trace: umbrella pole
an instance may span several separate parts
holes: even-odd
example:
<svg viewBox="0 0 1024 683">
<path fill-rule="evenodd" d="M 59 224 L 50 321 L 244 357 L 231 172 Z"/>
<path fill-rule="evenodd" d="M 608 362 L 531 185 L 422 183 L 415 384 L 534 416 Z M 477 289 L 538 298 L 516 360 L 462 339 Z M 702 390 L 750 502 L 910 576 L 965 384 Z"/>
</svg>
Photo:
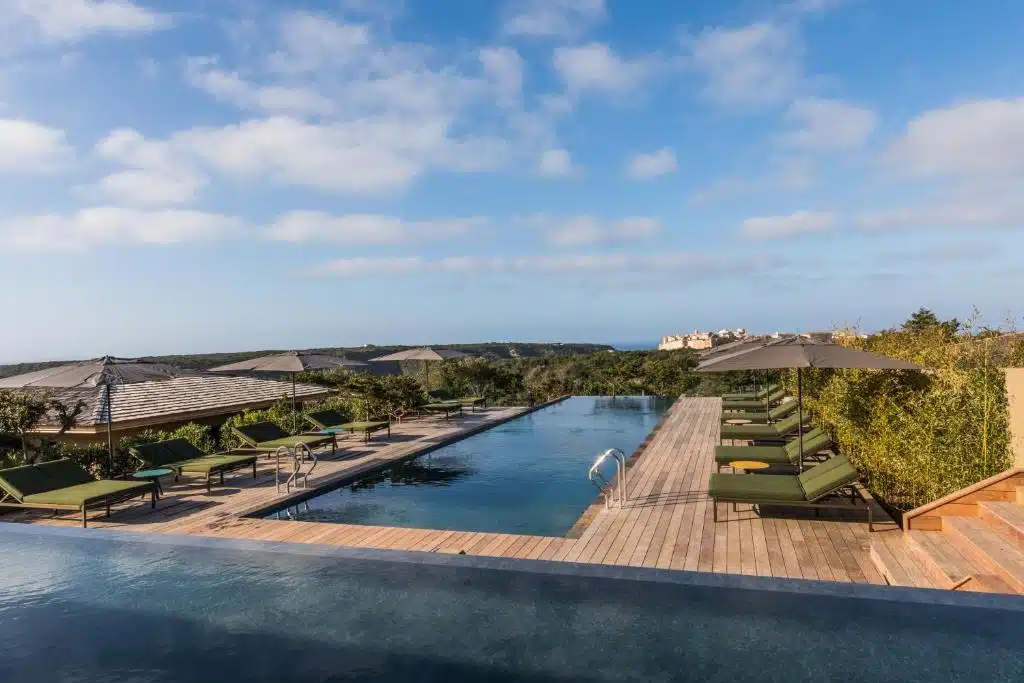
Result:
<svg viewBox="0 0 1024 683">
<path fill-rule="evenodd" d="M 798 394 L 798 414 L 799 464 L 799 472 L 803 472 L 803 423 L 802 400 L 802 369 L 798 367 L 797 372 L 798 384 L 797 388 Z"/>
<path fill-rule="evenodd" d="M 112 414 L 110 386 L 109 382 L 105 382 L 105 391 L 107 407 L 107 425 L 108 457 L 108 476 L 113 477 L 114 450 L 112 435 Z"/>
<path fill-rule="evenodd" d="M 295 372 L 291 373 L 292 385 L 292 401 L 293 423 L 293 431 L 297 430 L 297 423 L 296 400 L 296 391 Z"/>
</svg>

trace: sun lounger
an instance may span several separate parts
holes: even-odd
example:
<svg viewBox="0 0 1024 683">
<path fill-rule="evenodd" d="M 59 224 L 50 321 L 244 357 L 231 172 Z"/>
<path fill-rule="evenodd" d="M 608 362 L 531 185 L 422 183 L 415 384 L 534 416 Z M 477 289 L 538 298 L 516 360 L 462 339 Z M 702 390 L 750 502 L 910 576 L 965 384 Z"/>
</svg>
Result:
<svg viewBox="0 0 1024 683">
<path fill-rule="evenodd" d="M 258 452 L 269 453 L 275 452 L 282 446 L 292 448 L 299 444 L 303 444 L 311 449 L 330 444 L 332 449 L 332 453 L 336 453 L 336 439 L 334 435 L 326 435 L 319 433 L 305 433 L 294 435 L 290 435 L 272 422 L 267 421 L 232 427 L 233 431 L 250 447 Z"/>
<path fill-rule="evenodd" d="M 732 420 L 743 419 L 756 424 L 763 424 L 771 422 L 776 422 L 788 416 L 797 411 L 798 405 L 796 400 L 790 400 L 782 403 L 766 412 L 765 410 L 754 411 L 722 412 L 722 423 Z"/>
<path fill-rule="evenodd" d="M 799 415 L 792 415 L 778 422 L 769 424 L 721 425 L 721 438 L 739 440 L 781 440 L 799 429 Z"/>
<path fill-rule="evenodd" d="M 769 505 L 788 507 L 806 507 L 815 509 L 816 515 L 821 508 L 848 509 L 867 509 L 869 531 L 873 531 L 873 518 L 871 505 L 861 497 L 859 490 L 853 485 L 859 477 L 856 469 L 845 456 L 836 456 L 798 475 L 747 474 L 731 473 L 712 473 L 709 484 L 709 496 L 713 499 L 713 520 L 718 521 L 717 503 L 746 503 L 756 505 L 760 516 L 762 506 Z M 857 505 L 858 499 L 864 505 Z"/>
<path fill-rule="evenodd" d="M 87 527 L 87 513 L 89 509 L 105 508 L 108 517 L 111 505 L 150 494 L 152 507 L 156 506 L 156 484 L 151 481 L 142 482 L 113 480 L 96 480 L 85 470 L 68 459 L 54 461 L 0 470 L 0 506 L 81 511 L 83 528 Z"/>
<path fill-rule="evenodd" d="M 746 392 L 723 394 L 722 399 L 727 401 L 732 400 L 755 400 L 759 399 L 763 401 L 767 395 L 778 390 L 780 386 L 774 385 L 760 389 L 756 392 Z"/>
<path fill-rule="evenodd" d="M 206 480 L 206 487 L 209 492 L 214 477 L 219 477 L 220 485 L 224 485 L 224 474 L 251 467 L 253 478 L 257 476 L 256 463 L 258 455 L 239 453 L 223 453 L 207 455 L 186 439 L 181 438 L 136 445 L 129 450 L 141 465 L 141 469 L 167 468 L 174 472 L 175 482 L 184 474 L 194 474 L 204 476 Z"/>
<path fill-rule="evenodd" d="M 477 397 L 466 397 L 454 399 L 456 401 L 464 408 L 469 407 L 474 413 L 478 406 L 482 407 L 486 407 L 486 399 L 483 397 Z"/>
<path fill-rule="evenodd" d="M 819 428 L 815 428 L 804 435 L 802 453 L 800 449 L 800 441 L 796 439 L 783 446 L 715 446 L 715 460 L 719 470 L 722 466 L 738 461 L 748 461 L 763 462 L 769 465 L 799 465 L 802 456 L 806 459 L 828 449 L 832 446 L 832 442 L 828 435 Z"/>
<path fill-rule="evenodd" d="M 463 406 L 456 400 L 447 401 L 430 403 L 420 406 L 420 410 L 433 413 L 444 413 L 445 420 L 454 414 L 461 414 Z"/>
<path fill-rule="evenodd" d="M 356 422 L 346 421 L 346 417 L 338 411 L 332 410 L 326 410 L 309 413 L 305 416 L 306 420 L 320 430 L 331 433 L 344 432 L 361 433 L 368 444 L 371 434 L 378 431 L 387 430 L 389 438 L 391 434 L 391 423 L 387 421 L 368 421 Z"/>
<path fill-rule="evenodd" d="M 777 389 L 770 394 L 767 398 L 747 398 L 736 400 L 730 400 L 722 399 L 722 411 L 755 411 L 764 409 L 766 404 L 770 408 L 785 397 L 785 389 Z"/>
</svg>

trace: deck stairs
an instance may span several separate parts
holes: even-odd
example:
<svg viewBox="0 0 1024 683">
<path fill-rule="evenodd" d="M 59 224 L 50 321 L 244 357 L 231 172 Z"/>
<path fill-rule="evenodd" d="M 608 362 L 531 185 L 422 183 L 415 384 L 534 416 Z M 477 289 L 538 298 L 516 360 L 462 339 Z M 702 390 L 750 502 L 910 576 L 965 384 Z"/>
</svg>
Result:
<svg viewBox="0 0 1024 683">
<path fill-rule="evenodd" d="M 873 535 L 870 554 L 872 561 L 891 585 L 1001 593 L 1024 594 L 1024 468 L 1017 467 L 904 514 L 903 531 L 882 531 Z"/>
</svg>

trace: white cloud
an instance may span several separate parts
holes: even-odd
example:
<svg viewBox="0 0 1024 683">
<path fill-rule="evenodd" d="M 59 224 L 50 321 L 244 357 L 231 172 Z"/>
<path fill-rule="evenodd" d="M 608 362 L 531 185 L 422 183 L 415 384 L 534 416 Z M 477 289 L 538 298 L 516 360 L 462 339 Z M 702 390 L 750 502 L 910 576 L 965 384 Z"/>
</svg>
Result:
<svg viewBox="0 0 1024 683">
<path fill-rule="evenodd" d="M 3 5 L 0 21 L 0 36 L 9 34 L 14 41 L 23 42 L 27 40 L 26 31 L 36 38 L 46 41 L 74 41 L 99 33 L 128 33 L 149 31 L 167 27 L 172 23 L 167 15 L 150 11 L 138 4 L 127 0 L 7 0 Z"/>
<path fill-rule="evenodd" d="M 316 276 L 336 276 L 351 277 L 379 275 L 394 275 L 413 272 L 421 270 L 428 264 L 420 257 L 357 257 L 340 259 L 313 267 L 304 272 Z"/>
<path fill-rule="evenodd" d="M 815 98 L 801 98 L 791 103 L 785 118 L 795 128 L 780 135 L 779 140 L 785 146 L 816 152 L 856 149 L 864 145 L 875 129 L 877 118 L 872 110 L 840 101 Z"/>
<path fill-rule="evenodd" d="M 298 86 L 266 85 L 262 86 L 256 85 L 244 79 L 237 73 L 216 68 L 215 61 L 207 58 L 193 58 L 187 61 L 186 79 L 193 86 L 205 91 L 220 100 L 246 110 L 264 111 L 271 113 L 292 113 L 300 115 L 313 114 L 330 114 L 334 109 L 334 102 L 310 88 Z"/>
<path fill-rule="evenodd" d="M 213 213 L 177 210 L 144 211 L 119 207 L 98 207 L 83 209 L 69 215 L 47 215 L 9 218 L 0 220 L 0 243 L 9 249 L 46 251 L 82 249 L 100 245 L 164 245 L 218 240 L 245 235 L 247 228 L 245 222 L 240 218 Z"/>
<path fill-rule="evenodd" d="M 265 232 L 269 239 L 291 242 L 321 241 L 352 245 L 404 244 L 414 242 L 442 240 L 466 236 L 488 225 L 488 219 L 484 217 L 414 221 L 407 221 L 396 217 L 367 214 L 356 214 L 336 216 L 314 211 L 294 211 L 278 218 Z"/>
<path fill-rule="evenodd" d="M 297 73 L 320 70 L 326 67 L 335 68 L 349 66 L 372 52 L 373 42 L 370 26 L 366 24 L 340 22 L 329 17 L 301 11 L 293 11 L 284 15 L 279 22 L 279 35 L 281 49 L 268 57 L 273 68 L 285 73 Z"/>
<path fill-rule="evenodd" d="M 549 244 L 560 247 L 569 247 L 610 243 L 618 243 L 651 238 L 661 233 L 662 225 L 658 219 L 647 217 L 629 217 L 612 221 L 603 221 L 591 216 L 579 216 L 567 218 L 559 218 L 538 214 L 525 219 L 526 223 L 541 232 L 545 241 Z"/>
<path fill-rule="evenodd" d="M 480 50 L 478 54 L 485 73 L 489 81 L 493 84 L 504 104 L 515 104 L 521 101 L 522 93 L 524 61 L 515 49 L 506 47 L 488 47 Z"/>
<path fill-rule="evenodd" d="M 666 147 L 651 153 L 634 155 L 630 160 L 626 169 L 626 175 L 633 180 L 648 180 L 677 171 L 677 162 L 675 154 L 671 148 Z"/>
<path fill-rule="evenodd" d="M 148 206 L 186 203 L 194 199 L 207 181 L 206 177 L 189 158 L 187 154 L 170 143 L 148 140 L 137 131 L 130 129 L 118 129 L 96 144 L 95 153 L 103 159 L 126 166 L 129 170 L 116 171 L 101 179 L 94 187 L 85 189 L 122 204 Z"/>
<path fill-rule="evenodd" d="M 1019 193 L 1002 195 L 984 200 L 980 197 L 965 197 L 949 199 L 924 206 L 908 207 L 865 213 L 857 217 L 856 224 L 862 229 L 869 231 L 894 231 L 950 229 L 1024 228 L 1024 198 Z"/>
<path fill-rule="evenodd" d="M 684 276 L 689 280 L 705 279 L 730 275 L 739 272 L 748 272 L 759 264 L 689 252 L 672 252 L 660 254 L 577 254 L 499 257 L 449 257 L 433 260 L 416 257 L 345 258 L 319 265 L 305 271 L 314 275 L 356 277 L 391 276 L 401 274 L 444 273 L 490 275 L 501 274 L 560 277 L 578 275 L 595 275 L 606 276 L 630 273 L 643 275 L 656 274 L 675 274 Z"/>
<path fill-rule="evenodd" d="M 587 90 L 597 90 L 620 92 L 634 88 L 642 82 L 648 71 L 648 65 L 640 60 L 627 60 L 615 54 L 607 44 L 594 42 L 586 45 L 573 47 L 559 47 L 554 50 L 553 65 L 571 93 L 577 93 Z"/>
<path fill-rule="evenodd" d="M 778 239 L 794 237 L 799 235 L 824 232 L 833 228 L 836 223 L 836 217 L 833 213 L 827 212 L 800 211 L 787 216 L 756 217 L 745 220 L 742 225 L 740 232 L 744 237 L 760 239 Z"/>
<path fill-rule="evenodd" d="M 909 122 L 904 135 L 897 139 L 888 151 L 886 157 L 896 168 L 910 175 L 920 177 L 957 177 L 1014 175 L 1024 173 L 1024 98 L 1014 99 L 996 99 L 971 101 L 945 108 L 928 111 Z"/>
<path fill-rule="evenodd" d="M 736 29 L 716 28 L 705 30 L 689 41 L 693 67 L 708 79 L 705 94 L 712 102 L 725 106 L 753 107 L 780 103 L 793 94 L 803 78 L 800 44 L 792 29 L 775 23 L 763 22 Z"/>
<path fill-rule="evenodd" d="M 67 142 L 63 131 L 30 121 L 14 119 L 0 119 L 0 173 L 43 173 L 53 171 L 71 160 L 73 153 Z"/>
<path fill-rule="evenodd" d="M 603 19 L 606 13 L 604 0 L 512 0 L 506 9 L 503 30 L 505 34 L 537 38 L 570 38 L 578 35 Z"/>
<path fill-rule="evenodd" d="M 549 149 L 542 153 L 538 162 L 538 170 L 543 176 L 556 178 L 572 176 L 574 169 L 569 151 L 565 149 Z"/>
</svg>

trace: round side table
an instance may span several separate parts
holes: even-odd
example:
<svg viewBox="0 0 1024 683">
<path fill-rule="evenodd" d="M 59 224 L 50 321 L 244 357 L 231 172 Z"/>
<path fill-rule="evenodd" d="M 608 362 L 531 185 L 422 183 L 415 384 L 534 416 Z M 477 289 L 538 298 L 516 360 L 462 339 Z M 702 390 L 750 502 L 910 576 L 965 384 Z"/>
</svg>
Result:
<svg viewBox="0 0 1024 683">
<path fill-rule="evenodd" d="M 745 471 L 763 469 L 770 467 L 768 463 L 750 460 L 739 460 L 730 462 L 729 465 L 733 470 L 743 470 Z"/>
<path fill-rule="evenodd" d="M 174 474 L 174 471 L 168 468 L 155 468 L 151 469 L 138 471 L 133 474 L 133 478 L 153 482 L 156 489 L 157 498 L 161 497 L 163 493 L 162 487 L 160 483 L 160 478 Z"/>
</svg>

